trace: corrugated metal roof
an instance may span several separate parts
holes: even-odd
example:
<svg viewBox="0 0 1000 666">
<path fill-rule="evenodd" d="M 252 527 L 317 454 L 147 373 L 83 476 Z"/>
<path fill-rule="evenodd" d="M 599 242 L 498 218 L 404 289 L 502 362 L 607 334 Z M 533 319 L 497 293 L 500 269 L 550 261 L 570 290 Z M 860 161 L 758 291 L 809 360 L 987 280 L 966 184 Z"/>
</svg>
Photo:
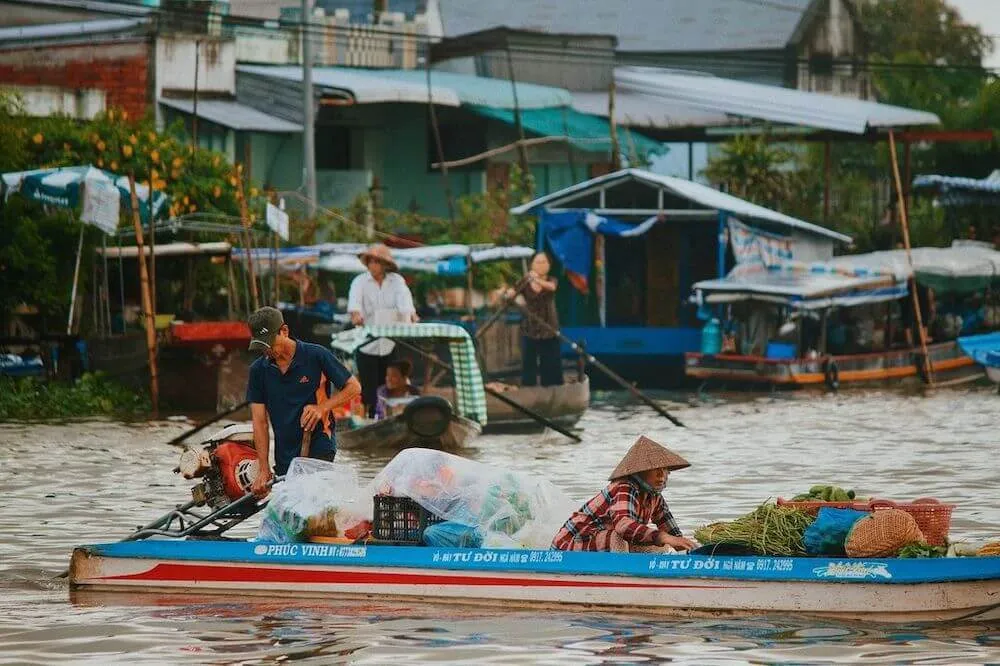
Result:
<svg viewBox="0 0 1000 666">
<path fill-rule="evenodd" d="M 588 0 L 430 0 L 429 5 L 438 9 L 444 36 L 450 37 L 500 27 L 555 33 L 613 34 L 619 39 L 618 51 L 680 52 L 722 51 L 756 49 L 782 49 L 789 43 L 806 11 L 815 0 L 781 0 L 777 2 L 733 0 L 605 0 L 599 3 Z"/>
<path fill-rule="evenodd" d="M 113 32 L 129 31 L 146 23 L 145 19 L 124 19 L 113 19 L 80 21 L 0 28 L 0 42 L 23 41 L 35 41 L 48 39 L 90 35 Z"/>
<path fill-rule="evenodd" d="M 925 175 L 917 176 L 913 182 L 913 187 L 918 189 L 923 188 L 932 188 L 942 190 L 963 190 L 972 192 L 996 194 L 1000 192 L 1000 170 L 994 170 L 990 175 L 983 179 L 976 179 L 965 177 L 934 175 Z"/>
<path fill-rule="evenodd" d="M 581 193 L 600 185 L 631 179 L 664 189 L 673 194 L 696 203 L 709 209 L 725 211 L 745 220 L 760 220 L 822 236 L 846 243 L 851 241 L 851 237 L 752 203 L 696 182 L 658 174 L 639 169 L 624 169 L 585 181 L 511 209 L 512 214 L 526 214 L 549 203 L 562 201 L 571 195 Z"/>
<path fill-rule="evenodd" d="M 427 103 L 428 97 L 426 81 L 421 82 L 390 80 L 382 75 L 390 70 L 363 70 L 335 67 L 314 67 L 312 73 L 314 86 L 348 94 L 359 104 L 390 103 Z M 297 66 L 257 66 L 241 65 L 236 68 L 238 72 L 276 78 L 300 83 L 302 79 L 302 68 Z M 460 107 L 461 101 L 456 92 L 450 88 L 437 83 L 432 78 L 431 98 L 435 105 Z"/>
<path fill-rule="evenodd" d="M 428 99 L 426 72 L 422 70 L 360 69 L 337 67 L 315 67 L 313 71 L 313 85 L 351 94 L 358 104 L 395 102 L 427 104 Z M 508 109 L 515 108 L 511 81 L 432 70 L 431 97 L 435 105 L 456 106 L 467 104 Z M 564 89 L 527 83 L 517 83 L 518 105 L 524 109 L 557 107 L 569 105 L 572 99 L 570 93 Z M 297 82 L 301 81 L 301 68 L 285 66 L 238 66 L 238 72 L 274 77 Z"/>
<path fill-rule="evenodd" d="M 264 113 L 248 106 L 233 101 L 204 99 L 198 102 L 198 117 L 238 131 L 252 131 L 282 133 L 297 133 L 302 131 L 302 126 Z M 170 108 L 189 114 L 193 114 L 193 101 L 188 99 L 159 98 L 159 103 Z"/>
<path fill-rule="evenodd" d="M 940 119 L 933 113 L 867 101 L 695 74 L 657 68 L 635 67 L 621 67 L 615 69 L 615 82 L 625 92 L 635 92 L 704 110 L 769 121 L 857 134 L 864 134 L 869 128 L 940 124 Z"/>
<path fill-rule="evenodd" d="M 616 92 L 615 101 L 615 117 L 617 122 L 627 126 L 640 128 L 644 127 L 659 128 L 723 126 L 732 124 L 732 120 L 724 113 L 699 109 L 660 98 L 651 97 L 637 92 Z M 574 92 L 572 106 L 577 111 L 607 118 L 609 93 L 603 92 Z"/>
</svg>

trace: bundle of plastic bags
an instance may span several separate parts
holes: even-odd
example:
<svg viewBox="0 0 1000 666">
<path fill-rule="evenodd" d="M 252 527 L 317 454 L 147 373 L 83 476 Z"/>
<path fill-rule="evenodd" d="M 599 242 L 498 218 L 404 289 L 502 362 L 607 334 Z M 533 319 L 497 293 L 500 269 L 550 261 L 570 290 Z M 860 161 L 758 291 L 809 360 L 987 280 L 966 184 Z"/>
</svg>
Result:
<svg viewBox="0 0 1000 666">
<path fill-rule="evenodd" d="M 509 471 L 436 450 L 411 448 L 398 453 L 374 479 L 373 488 L 376 494 L 410 498 L 432 513 L 447 521 L 471 527 L 482 536 L 482 546 L 488 548 L 548 548 L 553 537 L 578 505 L 551 483 L 524 473 Z"/>
<path fill-rule="evenodd" d="M 372 502 L 370 489 L 361 487 L 355 469 L 350 465 L 305 458 L 295 458 L 290 465 L 284 481 L 274 487 L 259 529 L 258 540 L 279 543 L 308 541 L 312 537 L 336 537 L 354 539 L 366 536 L 371 530 Z"/>
</svg>

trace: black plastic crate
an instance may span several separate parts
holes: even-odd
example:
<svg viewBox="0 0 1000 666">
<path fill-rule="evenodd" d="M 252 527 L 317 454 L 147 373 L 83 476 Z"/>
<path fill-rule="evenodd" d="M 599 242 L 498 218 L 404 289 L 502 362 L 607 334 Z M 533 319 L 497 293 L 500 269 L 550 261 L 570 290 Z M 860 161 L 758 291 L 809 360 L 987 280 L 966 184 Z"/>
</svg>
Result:
<svg viewBox="0 0 1000 666">
<path fill-rule="evenodd" d="M 375 495 L 373 499 L 374 503 L 372 537 L 378 541 L 388 541 L 405 544 L 420 544 L 424 530 L 429 526 L 442 522 L 442 518 L 428 511 L 410 498 L 379 495 Z"/>
</svg>

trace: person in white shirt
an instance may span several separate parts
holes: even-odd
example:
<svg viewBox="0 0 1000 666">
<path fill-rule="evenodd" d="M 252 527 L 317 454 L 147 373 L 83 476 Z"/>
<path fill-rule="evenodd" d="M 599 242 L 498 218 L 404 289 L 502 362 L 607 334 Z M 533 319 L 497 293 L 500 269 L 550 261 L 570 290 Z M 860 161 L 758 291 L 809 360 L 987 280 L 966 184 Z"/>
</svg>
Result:
<svg viewBox="0 0 1000 666">
<path fill-rule="evenodd" d="M 354 326 L 387 324 L 418 321 L 411 293 L 396 264 L 388 247 L 383 244 L 376 244 L 359 256 L 369 271 L 355 277 L 350 286 L 348 302 L 348 311 Z M 374 417 L 377 401 L 376 391 L 383 381 L 388 365 L 394 358 L 395 345 L 391 340 L 378 339 L 362 347 L 356 355 L 358 375 L 362 386 L 362 398 L 369 417 Z"/>
</svg>

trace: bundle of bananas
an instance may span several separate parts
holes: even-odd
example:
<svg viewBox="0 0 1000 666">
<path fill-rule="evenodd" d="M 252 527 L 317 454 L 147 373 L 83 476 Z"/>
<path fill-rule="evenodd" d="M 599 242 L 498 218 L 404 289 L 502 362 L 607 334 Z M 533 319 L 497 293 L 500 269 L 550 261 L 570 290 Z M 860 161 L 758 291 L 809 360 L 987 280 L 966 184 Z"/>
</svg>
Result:
<svg viewBox="0 0 1000 666">
<path fill-rule="evenodd" d="M 808 492 L 795 496 L 792 501 L 814 501 L 837 502 L 848 502 L 854 500 L 856 496 L 854 490 L 846 490 L 840 487 L 832 485 L 815 485 L 810 488 Z"/>
</svg>

